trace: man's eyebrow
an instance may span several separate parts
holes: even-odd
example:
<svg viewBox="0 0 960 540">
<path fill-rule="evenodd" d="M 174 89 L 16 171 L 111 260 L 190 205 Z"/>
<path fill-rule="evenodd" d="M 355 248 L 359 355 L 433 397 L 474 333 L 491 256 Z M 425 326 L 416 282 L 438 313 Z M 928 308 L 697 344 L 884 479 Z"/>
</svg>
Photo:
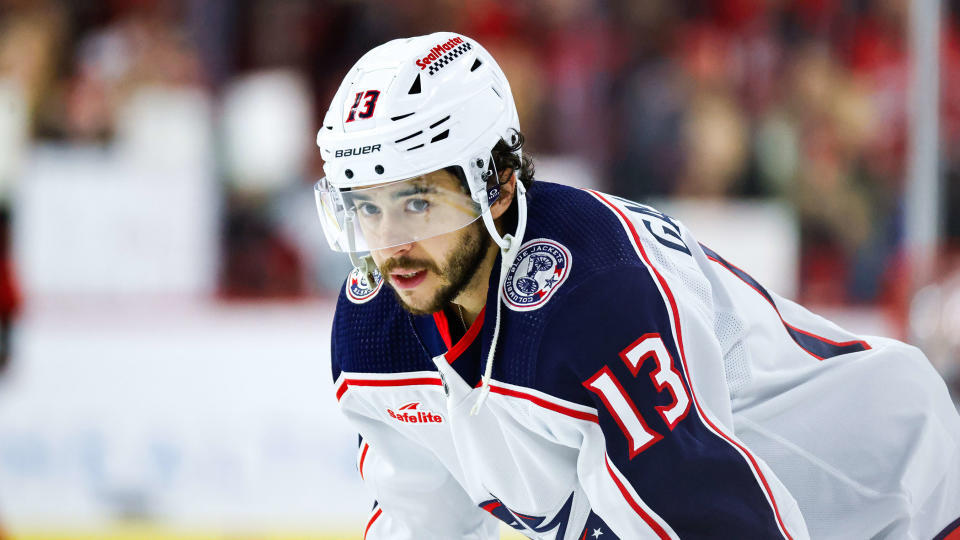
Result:
<svg viewBox="0 0 960 540">
<path fill-rule="evenodd" d="M 418 194 L 431 193 L 436 193 L 437 191 L 436 186 L 420 185 L 414 185 L 390 194 L 390 197 L 394 199 L 398 199 Z M 352 191 L 344 193 L 345 198 L 351 201 L 361 201 L 368 202 L 372 200 L 370 196 L 363 193 L 363 191 Z"/>
<path fill-rule="evenodd" d="M 408 188 L 396 192 L 391 195 L 395 199 L 405 197 L 417 194 L 434 193 L 438 190 L 434 186 L 418 185 L 413 185 Z"/>
</svg>

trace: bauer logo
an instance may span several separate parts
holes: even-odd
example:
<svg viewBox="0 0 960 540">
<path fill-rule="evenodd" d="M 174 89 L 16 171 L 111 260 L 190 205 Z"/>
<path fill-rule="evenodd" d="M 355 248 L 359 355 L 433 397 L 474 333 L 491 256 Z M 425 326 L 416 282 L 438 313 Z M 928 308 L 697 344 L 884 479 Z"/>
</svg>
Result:
<svg viewBox="0 0 960 540">
<path fill-rule="evenodd" d="M 517 256 L 508 271 L 503 287 L 503 291 L 508 307 L 516 311 L 526 311 L 540 308 L 562 284 L 570 273 L 571 257 L 569 250 L 557 242 L 546 239 L 536 239 L 526 243 L 521 247 Z"/>
<path fill-rule="evenodd" d="M 379 271 L 375 269 L 373 276 L 376 283 L 371 287 L 368 283 L 367 278 L 359 269 L 354 268 L 350 273 L 347 279 L 346 286 L 346 294 L 349 300 L 356 304 L 361 304 L 373 299 L 381 288 L 383 280 Z"/>
<path fill-rule="evenodd" d="M 411 424 L 417 423 L 421 424 L 440 423 L 444 421 L 441 415 L 432 411 L 426 410 L 420 410 L 420 402 L 413 402 L 402 406 L 395 410 L 387 408 L 388 415 L 398 422 L 402 423 Z"/>
<path fill-rule="evenodd" d="M 335 151 L 335 157 L 345 157 L 356 156 L 375 152 L 379 152 L 381 148 L 381 144 L 374 144 L 376 145 L 371 145 L 353 148 L 339 149 Z"/>
</svg>

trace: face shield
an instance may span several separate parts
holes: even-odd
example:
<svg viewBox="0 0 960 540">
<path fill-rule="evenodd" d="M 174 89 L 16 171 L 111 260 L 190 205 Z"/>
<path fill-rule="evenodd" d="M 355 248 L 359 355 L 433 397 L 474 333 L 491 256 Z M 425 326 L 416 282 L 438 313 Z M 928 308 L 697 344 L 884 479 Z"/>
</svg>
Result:
<svg viewBox="0 0 960 540">
<path fill-rule="evenodd" d="M 328 242 L 333 250 L 348 253 L 361 253 L 388 248 L 423 240 L 458 230 L 476 221 L 484 211 L 477 199 L 486 196 L 489 204 L 497 198 L 498 190 L 482 193 L 476 198 L 472 196 L 462 173 L 455 175 L 446 170 L 440 170 L 425 175 L 374 186 L 345 189 L 336 188 L 324 178 L 315 184 L 314 191 L 318 212 Z M 491 177 L 485 173 L 484 178 Z"/>
</svg>

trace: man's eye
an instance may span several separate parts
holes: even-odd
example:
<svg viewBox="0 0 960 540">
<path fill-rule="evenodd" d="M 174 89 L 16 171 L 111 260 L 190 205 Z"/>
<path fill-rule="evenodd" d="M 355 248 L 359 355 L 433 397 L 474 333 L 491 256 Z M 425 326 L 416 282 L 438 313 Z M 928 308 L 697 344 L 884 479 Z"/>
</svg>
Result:
<svg viewBox="0 0 960 540">
<path fill-rule="evenodd" d="M 421 213 L 427 211 L 430 205 L 429 201 L 425 199 L 409 199 L 406 203 L 406 210 L 410 212 Z"/>
<path fill-rule="evenodd" d="M 366 217 L 372 217 L 380 214 L 380 208 L 373 204 L 367 203 L 360 203 L 357 207 L 358 212 L 361 216 Z"/>
</svg>

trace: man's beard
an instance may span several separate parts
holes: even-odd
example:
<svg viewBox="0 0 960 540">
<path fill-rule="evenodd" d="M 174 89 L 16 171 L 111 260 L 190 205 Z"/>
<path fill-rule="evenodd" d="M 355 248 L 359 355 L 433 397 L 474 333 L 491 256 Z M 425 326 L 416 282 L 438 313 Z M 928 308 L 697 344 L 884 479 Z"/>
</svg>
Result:
<svg viewBox="0 0 960 540">
<path fill-rule="evenodd" d="M 413 315 L 428 315 L 442 310 L 447 304 L 452 302 L 469 284 L 486 253 L 491 241 L 481 222 L 477 221 L 467 227 L 466 234 L 448 258 L 442 270 L 432 260 L 422 260 L 410 257 L 401 257 L 385 261 L 380 268 L 381 275 L 389 276 L 391 270 L 398 267 L 406 268 L 415 267 L 422 267 L 440 276 L 446 283 L 436 290 L 425 307 L 416 307 L 408 305 L 400 294 L 391 286 L 395 296 L 402 307 Z"/>
</svg>

